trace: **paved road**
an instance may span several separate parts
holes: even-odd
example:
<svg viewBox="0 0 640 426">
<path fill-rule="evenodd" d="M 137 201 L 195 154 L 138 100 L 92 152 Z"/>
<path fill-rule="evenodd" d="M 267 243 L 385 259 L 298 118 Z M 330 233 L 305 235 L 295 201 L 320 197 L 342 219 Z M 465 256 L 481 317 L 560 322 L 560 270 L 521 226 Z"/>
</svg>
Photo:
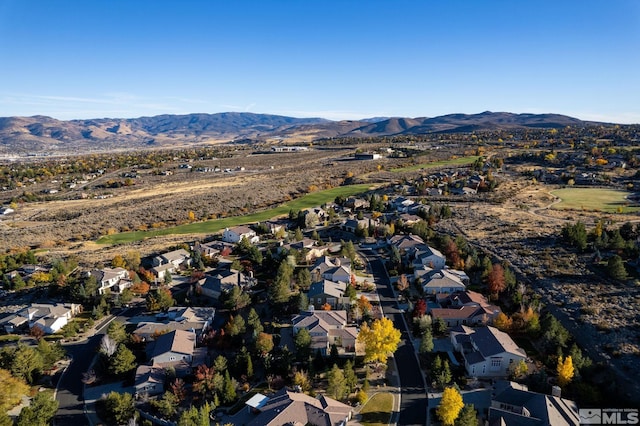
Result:
<svg viewBox="0 0 640 426">
<path fill-rule="evenodd" d="M 64 346 L 68 354 L 73 360 L 60 379 L 57 390 L 56 398 L 59 403 L 59 408 L 54 419 L 55 426 L 79 426 L 90 425 L 86 415 L 84 413 L 84 402 L 82 378 L 82 374 L 88 370 L 95 355 L 101 339 L 111 321 L 115 319 L 122 322 L 126 321 L 128 317 L 136 314 L 143 310 L 141 308 L 133 308 L 124 311 L 119 315 L 123 315 L 126 311 L 127 316 L 111 317 L 100 324 L 91 337 L 81 342 L 70 344 Z"/>
<path fill-rule="evenodd" d="M 425 425 L 427 405 L 426 392 L 423 376 L 407 329 L 407 325 L 397 307 L 397 301 L 394 296 L 392 288 L 381 260 L 375 255 L 365 252 L 368 258 L 380 299 L 381 306 L 386 317 L 392 320 L 395 327 L 401 331 L 401 343 L 394 355 L 401 384 L 401 404 L 398 425 Z"/>
</svg>

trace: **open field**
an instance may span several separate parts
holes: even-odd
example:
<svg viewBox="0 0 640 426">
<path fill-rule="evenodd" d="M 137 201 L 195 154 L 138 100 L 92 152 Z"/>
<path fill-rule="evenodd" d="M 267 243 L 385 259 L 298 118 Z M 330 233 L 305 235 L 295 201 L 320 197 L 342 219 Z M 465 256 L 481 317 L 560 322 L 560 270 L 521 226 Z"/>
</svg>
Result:
<svg viewBox="0 0 640 426">
<path fill-rule="evenodd" d="M 640 206 L 635 205 L 626 198 L 630 193 L 626 191 L 612 189 L 598 188 L 563 188 L 551 192 L 551 194 L 561 199 L 561 202 L 554 205 L 553 209 L 567 210 L 598 211 L 612 213 L 627 213 L 640 211 Z"/>
<path fill-rule="evenodd" d="M 393 395 L 390 393 L 384 392 L 386 393 L 378 393 L 372 396 L 363 407 L 360 412 L 361 418 L 361 423 L 366 426 L 384 426 L 388 425 L 393 407 Z"/>
<path fill-rule="evenodd" d="M 436 161 L 427 163 L 423 163 L 411 166 L 399 168 L 392 168 L 391 171 L 394 172 L 411 172 L 418 171 L 422 169 L 426 169 L 438 167 L 453 166 L 457 166 L 473 164 L 480 156 L 467 156 L 465 157 L 461 157 L 449 160 Z"/>
<path fill-rule="evenodd" d="M 312 193 L 286 203 L 274 208 L 259 212 L 250 214 L 181 225 L 175 227 L 146 231 L 135 231 L 103 236 L 96 242 L 100 244 L 116 244 L 133 242 L 162 235 L 193 234 L 210 234 L 218 232 L 226 228 L 235 226 L 263 221 L 276 217 L 288 214 L 290 210 L 300 210 L 324 204 L 340 196 L 346 197 L 367 191 L 371 186 L 367 184 L 360 184 L 333 188 L 328 190 Z"/>
</svg>

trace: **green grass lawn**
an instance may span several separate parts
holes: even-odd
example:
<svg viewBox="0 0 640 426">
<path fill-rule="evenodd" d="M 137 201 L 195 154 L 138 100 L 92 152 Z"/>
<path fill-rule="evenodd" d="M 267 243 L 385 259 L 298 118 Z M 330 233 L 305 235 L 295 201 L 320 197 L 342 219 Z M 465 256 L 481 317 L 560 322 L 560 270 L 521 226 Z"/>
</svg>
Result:
<svg viewBox="0 0 640 426">
<path fill-rule="evenodd" d="M 393 172 L 409 172 L 418 171 L 424 169 L 447 166 L 466 165 L 473 164 L 480 156 L 468 156 L 466 157 L 462 157 L 449 160 L 445 160 L 419 164 L 411 166 L 400 168 L 394 168 L 390 170 Z"/>
<path fill-rule="evenodd" d="M 384 392 L 386 393 L 378 393 L 371 397 L 363 407 L 360 412 L 361 416 L 361 423 L 366 426 L 385 426 L 389 424 L 393 408 L 393 394 Z"/>
<path fill-rule="evenodd" d="M 371 188 L 371 184 L 359 184 L 338 187 L 323 191 L 311 193 L 271 209 L 241 216 L 230 217 L 186 224 L 174 227 L 144 231 L 136 231 L 113 234 L 100 237 L 97 241 L 98 244 L 119 244 L 137 241 L 158 236 L 184 234 L 210 234 L 218 232 L 225 228 L 268 220 L 275 217 L 288 214 L 291 209 L 300 210 L 320 205 L 332 201 L 338 196 L 346 197 L 367 191 Z"/>
<path fill-rule="evenodd" d="M 561 202 L 553 206 L 554 209 L 563 209 L 593 211 L 599 211 L 611 213 L 625 213 L 636 212 L 640 210 L 640 206 L 635 205 L 625 198 L 631 193 L 621 190 L 598 188 L 564 188 L 550 192 L 554 195 L 560 198 Z"/>
</svg>

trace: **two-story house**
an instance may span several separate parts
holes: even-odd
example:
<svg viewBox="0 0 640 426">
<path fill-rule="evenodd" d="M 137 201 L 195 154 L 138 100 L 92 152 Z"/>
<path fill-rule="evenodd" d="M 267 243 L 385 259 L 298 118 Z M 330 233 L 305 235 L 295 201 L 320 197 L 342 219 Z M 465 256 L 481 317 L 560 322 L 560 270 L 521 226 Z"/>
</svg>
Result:
<svg viewBox="0 0 640 426">
<path fill-rule="evenodd" d="M 129 275 L 127 270 L 118 266 L 117 268 L 106 268 L 89 271 L 87 275 L 95 277 L 98 288 L 98 293 L 101 295 L 105 293 L 108 289 L 115 292 L 122 292 L 122 290 L 132 285 Z"/>
<path fill-rule="evenodd" d="M 336 345 L 339 351 L 346 353 L 354 353 L 358 350 L 357 345 L 358 330 L 356 327 L 347 325 L 347 314 L 345 310 L 327 311 L 303 311 L 298 315 L 294 316 L 292 322 L 294 335 L 298 333 L 300 329 L 304 328 L 308 330 L 312 339 L 311 349 L 314 351 L 319 350 L 324 355 L 328 354 L 332 345 Z"/>
<path fill-rule="evenodd" d="M 317 259 L 314 265 L 311 269 L 311 276 L 313 281 L 320 281 L 324 279 L 330 280 L 336 282 L 341 281 L 346 283 L 350 282 L 351 274 L 351 262 L 349 258 L 341 257 L 332 258 L 328 256 L 322 256 Z"/>
<path fill-rule="evenodd" d="M 320 309 L 323 305 L 328 304 L 333 310 L 343 304 L 343 299 L 347 284 L 344 282 L 335 282 L 327 279 L 312 283 L 309 289 L 308 294 L 309 303 L 313 305 L 316 309 Z"/>
<path fill-rule="evenodd" d="M 236 243 L 240 242 L 245 237 L 251 244 L 255 244 L 259 242 L 259 238 L 254 230 L 247 226 L 241 225 L 243 226 L 232 227 L 234 228 L 226 228 L 223 232 L 222 240 L 226 242 L 232 243 Z"/>
</svg>

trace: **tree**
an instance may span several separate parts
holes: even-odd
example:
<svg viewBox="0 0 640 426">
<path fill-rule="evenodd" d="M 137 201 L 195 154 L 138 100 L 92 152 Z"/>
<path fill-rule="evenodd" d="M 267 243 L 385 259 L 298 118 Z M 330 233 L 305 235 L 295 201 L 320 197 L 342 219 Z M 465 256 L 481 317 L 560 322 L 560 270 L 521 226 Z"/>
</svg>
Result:
<svg viewBox="0 0 640 426">
<path fill-rule="evenodd" d="M 430 330 L 428 328 L 423 335 L 421 339 L 421 341 L 419 351 L 421 353 L 426 353 L 431 352 L 434 348 L 434 344 L 432 335 Z"/>
<path fill-rule="evenodd" d="M 107 335 L 114 341 L 118 344 L 123 343 L 128 339 L 128 335 L 126 331 L 124 323 L 116 320 L 113 320 L 109 325 L 107 331 Z"/>
<path fill-rule="evenodd" d="M 126 264 L 128 269 L 134 271 L 138 269 L 140 265 L 141 261 L 141 256 L 139 251 L 135 250 L 130 250 L 126 252 L 125 257 Z"/>
<path fill-rule="evenodd" d="M 300 359 L 306 359 L 310 354 L 310 350 L 312 339 L 310 334 L 308 330 L 304 328 L 301 328 L 296 335 L 294 340 L 297 353 Z"/>
<path fill-rule="evenodd" d="M 500 330 L 505 332 L 510 330 L 512 326 L 513 322 L 505 313 L 501 312 L 494 318 L 493 323 L 493 325 Z"/>
<path fill-rule="evenodd" d="M 153 400 L 150 402 L 152 407 L 156 409 L 164 418 L 170 418 L 174 416 L 177 412 L 177 408 L 179 401 L 175 394 L 171 392 L 165 392 L 160 399 Z"/>
<path fill-rule="evenodd" d="M 53 367 L 56 362 L 64 358 L 66 352 L 59 341 L 54 343 L 51 343 L 43 339 L 38 342 L 37 348 L 42 360 L 44 370 L 49 370 Z"/>
<path fill-rule="evenodd" d="M 505 278 L 504 269 L 501 264 L 497 263 L 492 265 L 492 268 L 487 278 L 488 289 L 491 294 L 496 295 L 500 293 L 505 290 L 506 286 Z"/>
<path fill-rule="evenodd" d="M 41 373 L 44 365 L 44 363 L 41 355 L 35 348 L 19 343 L 17 348 L 13 351 L 10 363 L 10 370 L 13 376 L 19 378 L 24 379 L 29 384 L 33 384 Z"/>
<path fill-rule="evenodd" d="M 234 316 L 230 316 L 229 320 L 225 327 L 226 333 L 233 337 L 241 334 L 245 332 L 246 330 L 245 322 L 242 316 L 238 314 L 238 315 Z"/>
<path fill-rule="evenodd" d="M 119 254 L 118 254 L 114 256 L 112 260 L 111 265 L 113 268 L 123 268 L 126 266 L 126 262 L 123 256 Z"/>
<path fill-rule="evenodd" d="M 228 370 L 226 370 L 224 376 L 224 387 L 222 397 L 224 403 L 229 403 L 233 402 L 236 398 L 236 384 L 235 379 L 231 379 Z"/>
<path fill-rule="evenodd" d="M 421 317 L 425 315 L 426 314 L 427 306 L 425 300 L 421 298 L 417 300 L 414 306 L 413 315 L 415 317 Z"/>
<path fill-rule="evenodd" d="M 511 376 L 516 379 L 526 376 L 528 373 L 528 367 L 525 361 L 521 360 L 517 363 L 513 363 L 510 367 Z"/>
<path fill-rule="evenodd" d="M 230 291 L 223 293 L 223 302 L 226 308 L 235 312 L 247 306 L 251 303 L 251 298 L 249 294 L 244 291 L 238 286 L 234 285 Z"/>
<path fill-rule="evenodd" d="M 130 419 L 135 418 L 135 411 L 134 400 L 132 394 L 127 392 L 123 393 L 113 391 L 108 394 L 104 400 L 104 405 L 107 418 L 105 419 L 111 424 L 123 425 L 128 423 Z"/>
<path fill-rule="evenodd" d="M 248 315 L 246 323 L 251 328 L 254 339 L 257 335 L 263 331 L 263 327 L 259 316 L 256 310 L 252 307 Z"/>
<path fill-rule="evenodd" d="M 574 368 L 571 355 L 564 358 L 564 361 L 562 357 L 558 358 L 557 370 L 558 378 L 558 384 L 563 387 L 570 383 L 573 378 L 574 374 Z"/>
<path fill-rule="evenodd" d="M 306 393 L 307 392 L 311 389 L 311 382 L 306 371 L 302 370 L 299 370 L 294 373 L 293 383 L 297 386 L 300 386 L 301 390 Z"/>
<path fill-rule="evenodd" d="M 357 295 L 357 293 L 354 285 L 349 283 L 350 284 L 347 284 L 344 294 L 344 297 L 347 297 L 351 300 L 349 301 L 353 301 L 356 299 Z"/>
<path fill-rule="evenodd" d="M 396 284 L 397 288 L 399 292 L 403 292 L 409 288 L 409 280 L 408 280 L 406 275 L 402 274 L 399 278 Z"/>
<path fill-rule="evenodd" d="M 114 354 L 110 359 L 109 364 L 109 372 L 115 375 L 126 373 L 136 368 L 137 365 L 135 356 L 124 344 L 120 344 L 118 348 Z"/>
<path fill-rule="evenodd" d="M 256 341 L 256 349 L 263 357 L 267 354 L 272 350 L 274 346 L 273 339 L 273 335 L 262 332 L 258 334 Z"/>
<path fill-rule="evenodd" d="M 440 356 L 436 356 L 432 366 L 432 375 L 437 388 L 444 388 L 447 384 L 451 382 L 452 376 L 449 364 L 448 359 L 441 360 Z"/>
<path fill-rule="evenodd" d="M 102 337 L 100 344 L 99 351 L 109 358 L 113 356 L 118 348 L 118 343 L 107 334 Z"/>
<path fill-rule="evenodd" d="M 306 268 L 301 268 L 298 272 L 296 277 L 296 281 L 299 287 L 304 290 L 308 290 L 311 284 L 311 278 L 310 271 Z"/>
<path fill-rule="evenodd" d="M 622 280 L 627 278 L 627 273 L 624 264 L 620 256 L 614 255 L 608 260 L 607 267 L 607 271 L 610 276 L 615 279 Z"/>
<path fill-rule="evenodd" d="M 197 407 L 193 406 L 189 409 L 182 412 L 177 424 L 179 426 L 209 426 L 210 422 L 209 416 L 212 408 L 209 404 L 210 403 L 206 403 L 198 409 Z"/>
<path fill-rule="evenodd" d="M 401 334 L 399 330 L 395 329 L 391 320 L 387 318 L 382 318 L 373 322 L 371 327 L 364 323 L 358 336 L 358 340 L 364 343 L 365 347 L 365 362 L 373 362 L 378 361 L 385 364 L 389 355 L 395 352 L 400 342 Z"/>
<path fill-rule="evenodd" d="M 436 413 L 444 425 L 453 425 L 456 419 L 464 406 L 463 400 L 461 395 L 454 387 L 449 387 L 444 390 L 441 401 L 436 410 Z"/>
<path fill-rule="evenodd" d="M 440 335 L 444 334 L 447 330 L 447 325 L 443 318 L 436 318 L 432 323 L 432 327 L 434 334 L 439 335 Z"/>
<path fill-rule="evenodd" d="M 328 382 L 327 393 L 337 400 L 340 400 L 344 398 L 347 392 L 347 384 L 344 375 L 343 371 L 335 363 L 332 368 L 328 374 Z"/>
<path fill-rule="evenodd" d="M 293 270 L 285 258 L 280 264 L 274 282 L 269 286 L 268 295 L 272 303 L 280 304 L 288 302 L 290 295 L 290 287 Z"/>
<path fill-rule="evenodd" d="M 30 405 L 22 409 L 16 421 L 16 426 L 48 426 L 58 410 L 59 403 L 53 397 L 52 392 L 38 392 L 33 398 Z"/>
<path fill-rule="evenodd" d="M 29 395 L 29 387 L 25 381 L 21 378 L 12 376 L 11 372 L 4 369 L 0 369 L 0 413 L 5 413 L 16 405 L 20 403 L 22 396 Z"/>
<path fill-rule="evenodd" d="M 370 315 L 372 309 L 372 305 L 365 295 L 361 295 L 357 300 L 357 307 L 362 314 L 363 315 Z"/>
<path fill-rule="evenodd" d="M 478 421 L 477 414 L 475 409 L 474 404 L 465 404 L 455 421 L 455 426 L 478 426 Z"/>
<path fill-rule="evenodd" d="M 193 390 L 201 395 L 208 400 L 217 390 L 221 390 L 221 388 L 218 388 L 215 378 L 216 370 L 207 366 L 203 364 L 199 364 L 196 368 L 194 375 Z"/>
<path fill-rule="evenodd" d="M 356 386 L 357 382 L 357 377 L 351 360 L 347 360 L 344 366 L 343 372 L 347 389 L 349 393 L 353 392 Z"/>
</svg>

